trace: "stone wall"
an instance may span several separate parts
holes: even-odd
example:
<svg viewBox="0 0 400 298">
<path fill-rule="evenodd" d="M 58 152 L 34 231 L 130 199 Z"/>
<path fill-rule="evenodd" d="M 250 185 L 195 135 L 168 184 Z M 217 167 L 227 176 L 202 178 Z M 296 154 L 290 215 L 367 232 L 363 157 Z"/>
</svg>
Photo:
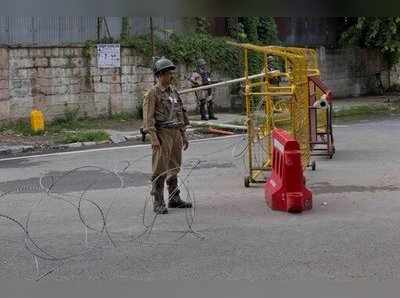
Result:
<svg viewBox="0 0 400 298">
<path fill-rule="evenodd" d="M 9 114 L 9 84 L 8 67 L 9 69 L 8 62 L 9 64 L 8 51 L 5 49 L 1 49 L 0 47 L 0 119 L 8 118 Z"/>
<path fill-rule="evenodd" d="M 319 61 L 319 65 L 321 72 L 321 76 L 324 81 L 333 91 L 335 97 L 339 98 L 364 95 L 370 93 L 374 93 L 375 73 L 381 72 L 382 81 L 385 88 L 399 82 L 398 70 L 395 66 L 390 72 L 391 79 L 389 79 L 389 72 L 382 55 L 378 50 L 356 49 L 358 48 L 346 49 L 326 49 L 322 47 L 318 49 Z"/>
<path fill-rule="evenodd" d="M 0 120 L 14 120 L 24 118 L 28 118 L 32 108 L 36 107 L 44 112 L 47 119 L 53 119 L 64 115 L 66 110 L 77 110 L 81 116 L 95 117 L 123 112 L 135 112 L 137 105 L 141 104 L 144 94 L 153 84 L 153 74 L 148 62 L 129 48 L 121 48 L 121 68 L 98 68 L 94 49 L 89 57 L 84 57 L 82 47 L 44 47 L 42 48 L 0 48 Z M 217 105 L 225 108 L 230 106 L 228 87 L 216 90 L 216 97 Z M 179 65 L 177 71 L 177 82 L 178 88 L 185 88 L 190 86 L 185 78 L 189 71 L 184 65 Z M 183 96 L 184 104 L 192 111 L 196 108 L 194 93 Z M 218 76 L 214 79 L 224 79 Z"/>
<path fill-rule="evenodd" d="M 150 63 L 130 48 L 121 48 L 121 68 L 98 69 L 94 48 L 89 58 L 83 56 L 84 51 L 81 46 L 69 47 L 0 48 L 0 120 L 14 120 L 28 117 L 33 107 L 39 108 L 45 113 L 46 119 L 53 119 L 64 115 L 66 110 L 77 110 L 81 116 L 94 117 L 122 112 L 135 112 L 137 105 L 141 104 L 144 94 L 153 85 L 153 74 L 149 67 Z M 335 50 L 321 48 L 318 50 L 322 78 L 332 90 L 336 98 L 363 95 L 373 91 L 374 75 L 377 71 L 385 69 L 384 61 L 378 51 L 358 49 Z M 231 108 L 231 99 L 228 86 L 214 90 L 217 106 L 225 108 Z M 400 84 L 400 66 L 395 66 L 390 73 L 390 81 L 388 71 L 381 72 L 384 86 Z M 178 65 L 177 74 L 177 84 L 179 89 L 189 88 L 189 83 L 185 78 L 190 70 L 184 65 Z M 183 100 L 189 111 L 196 109 L 195 97 L 192 93 L 183 96 Z M 218 75 L 212 79 L 221 80 L 227 79 Z M 242 98 L 238 98 L 238 102 L 242 102 Z"/>
</svg>

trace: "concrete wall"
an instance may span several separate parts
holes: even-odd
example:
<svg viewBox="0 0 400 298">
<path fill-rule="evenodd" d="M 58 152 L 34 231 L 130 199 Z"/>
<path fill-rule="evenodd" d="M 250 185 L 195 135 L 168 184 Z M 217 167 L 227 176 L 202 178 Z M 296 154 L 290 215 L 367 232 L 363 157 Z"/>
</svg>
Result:
<svg viewBox="0 0 400 298">
<path fill-rule="evenodd" d="M 341 97 L 358 96 L 374 92 L 375 73 L 381 71 L 383 84 L 386 89 L 389 85 L 389 73 L 386 65 L 381 53 L 377 50 L 358 49 L 354 48 L 350 49 L 326 49 L 322 47 L 318 49 L 319 60 L 319 65 L 321 72 L 321 77 L 333 91 L 335 97 Z M 391 77 L 390 84 L 392 85 L 399 82 L 398 67 L 391 69 Z"/>
<path fill-rule="evenodd" d="M 121 68 L 98 69 L 95 51 L 92 53 L 90 61 L 85 60 L 82 47 L 43 47 L 41 48 L 0 48 L 0 120 L 13 120 L 23 118 L 28 118 L 33 107 L 39 108 L 44 112 L 47 119 L 63 116 L 66 108 L 71 109 L 79 108 L 79 113 L 83 116 L 88 116 L 92 117 L 123 112 L 135 112 L 137 104 L 140 104 L 146 91 L 153 85 L 153 76 L 152 71 L 149 67 L 150 63 L 135 53 L 131 48 L 121 48 Z M 230 107 L 228 88 L 217 89 L 216 99 L 220 107 Z M 179 88 L 185 88 L 189 85 L 185 78 L 189 70 L 184 65 L 179 65 L 177 72 L 177 84 Z M 182 97 L 189 110 L 196 109 L 194 94 L 190 94 Z M 214 79 L 224 79 L 218 76 Z"/>
<path fill-rule="evenodd" d="M 326 46 L 335 47 L 340 34 L 341 24 L 343 24 L 343 18 L 335 17 L 275 17 L 275 21 L 277 25 L 279 39 L 283 44 L 295 46 L 299 45 L 308 46 Z"/>
</svg>

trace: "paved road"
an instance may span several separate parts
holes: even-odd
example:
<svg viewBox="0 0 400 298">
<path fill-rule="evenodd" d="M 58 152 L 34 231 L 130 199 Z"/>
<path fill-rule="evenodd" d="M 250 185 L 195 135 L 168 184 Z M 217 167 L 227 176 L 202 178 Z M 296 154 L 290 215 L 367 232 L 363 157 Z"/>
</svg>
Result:
<svg viewBox="0 0 400 298">
<path fill-rule="evenodd" d="M 400 170 L 398 154 L 400 146 L 400 120 L 387 120 L 373 122 L 366 122 L 336 127 L 337 154 L 333 160 L 318 159 L 316 172 L 307 171 L 308 184 L 314 193 L 314 209 L 299 216 L 270 211 L 264 203 L 262 185 L 247 189 L 243 188 L 243 175 L 232 159 L 232 147 L 239 137 L 193 143 L 185 156 L 185 167 L 182 177 L 191 172 L 186 184 L 197 203 L 192 231 L 186 234 L 191 213 L 179 209 L 156 219 L 152 232 L 138 238 L 145 229 L 143 222 L 148 226 L 154 218 L 151 213 L 142 214 L 149 187 L 149 147 L 123 148 L 4 161 L 0 162 L 1 191 L 18 190 L 0 199 L 0 213 L 5 214 L 25 224 L 27 217 L 29 234 L 38 245 L 49 254 L 58 257 L 77 255 L 63 262 L 38 260 L 38 266 L 24 245 L 24 235 L 20 227 L 8 220 L 0 220 L 0 278 L 18 278 L 33 279 L 57 266 L 45 279 L 111 279 L 126 278 L 144 280 L 171 279 L 274 279 L 287 280 L 332 279 L 337 280 L 398 278 L 400 274 Z M 100 235 L 84 227 L 77 211 L 70 203 L 81 204 L 81 216 L 90 228 L 101 230 L 103 222 L 100 210 L 107 212 L 107 228 L 116 248 L 104 234 Z M 40 191 L 39 182 L 41 176 L 45 187 L 57 181 L 54 188 L 65 200 L 49 198 Z M 43 257 L 50 257 L 28 243 L 29 248 Z M 190 169 L 198 160 L 202 161 L 195 170 Z M 129 161 L 138 160 L 123 172 Z M 66 175 L 70 169 L 86 167 Z M 119 177 L 104 169 L 120 172 Z M 120 187 L 121 178 L 125 187 Z"/>
</svg>

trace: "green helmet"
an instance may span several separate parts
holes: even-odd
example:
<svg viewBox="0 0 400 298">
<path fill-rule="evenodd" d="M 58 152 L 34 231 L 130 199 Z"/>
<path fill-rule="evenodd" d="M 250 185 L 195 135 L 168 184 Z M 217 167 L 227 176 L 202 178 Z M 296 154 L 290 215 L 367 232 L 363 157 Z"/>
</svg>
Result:
<svg viewBox="0 0 400 298">
<path fill-rule="evenodd" d="M 197 60 L 197 66 L 205 66 L 207 64 L 205 60 L 201 58 Z"/>
<path fill-rule="evenodd" d="M 173 62 L 168 59 L 164 57 L 159 58 L 154 64 L 154 68 L 153 70 L 156 75 L 163 71 L 173 70 L 177 68 L 176 67 L 173 63 Z"/>
</svg>

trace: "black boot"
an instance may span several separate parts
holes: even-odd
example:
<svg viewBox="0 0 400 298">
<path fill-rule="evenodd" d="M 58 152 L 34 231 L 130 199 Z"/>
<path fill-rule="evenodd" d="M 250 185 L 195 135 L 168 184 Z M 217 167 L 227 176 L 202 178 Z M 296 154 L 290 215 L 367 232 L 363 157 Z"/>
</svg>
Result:
<svg viewBox="0 0 400 298">
<path fill-rule="evenodd" d="M 201 101 L 200 104 L 200 110 L 201 120 L 203 120 L 207 121 L 208 119 L 206 113 L 206 109 L 205 107 L 206 103 L 205 101 Z"/>
<path fill-rule="evenodd" d="M 192 203 L 183 201 L 180 197 L 180 191 L 178 188 L 178 180 L 176 176 L 169 178 L 167 181 L 169 196 L 168 208 L 192 208 Z"/>
<path fill-rule="evenodd" d="M 217 119 L 219 118 L 215 117 L 214 112 L 214 106 L 212 101 L 209 101 L 207 105 L 208 111 L 208 115 L 209 115 L 208 119 L 211 120 L 219 120 Z"/>
<path fill-rule="evenodd" d="M 153 211 L 158 214 L 165 214 L 169 213 L 165 205 L 164 196 L 164 183 L 165 179 L 164 177 L 160 177 L 157 179 L 152 179 L 152 189 L 151 193 L 154 197 L 153 207 Z"/>
</svg>

